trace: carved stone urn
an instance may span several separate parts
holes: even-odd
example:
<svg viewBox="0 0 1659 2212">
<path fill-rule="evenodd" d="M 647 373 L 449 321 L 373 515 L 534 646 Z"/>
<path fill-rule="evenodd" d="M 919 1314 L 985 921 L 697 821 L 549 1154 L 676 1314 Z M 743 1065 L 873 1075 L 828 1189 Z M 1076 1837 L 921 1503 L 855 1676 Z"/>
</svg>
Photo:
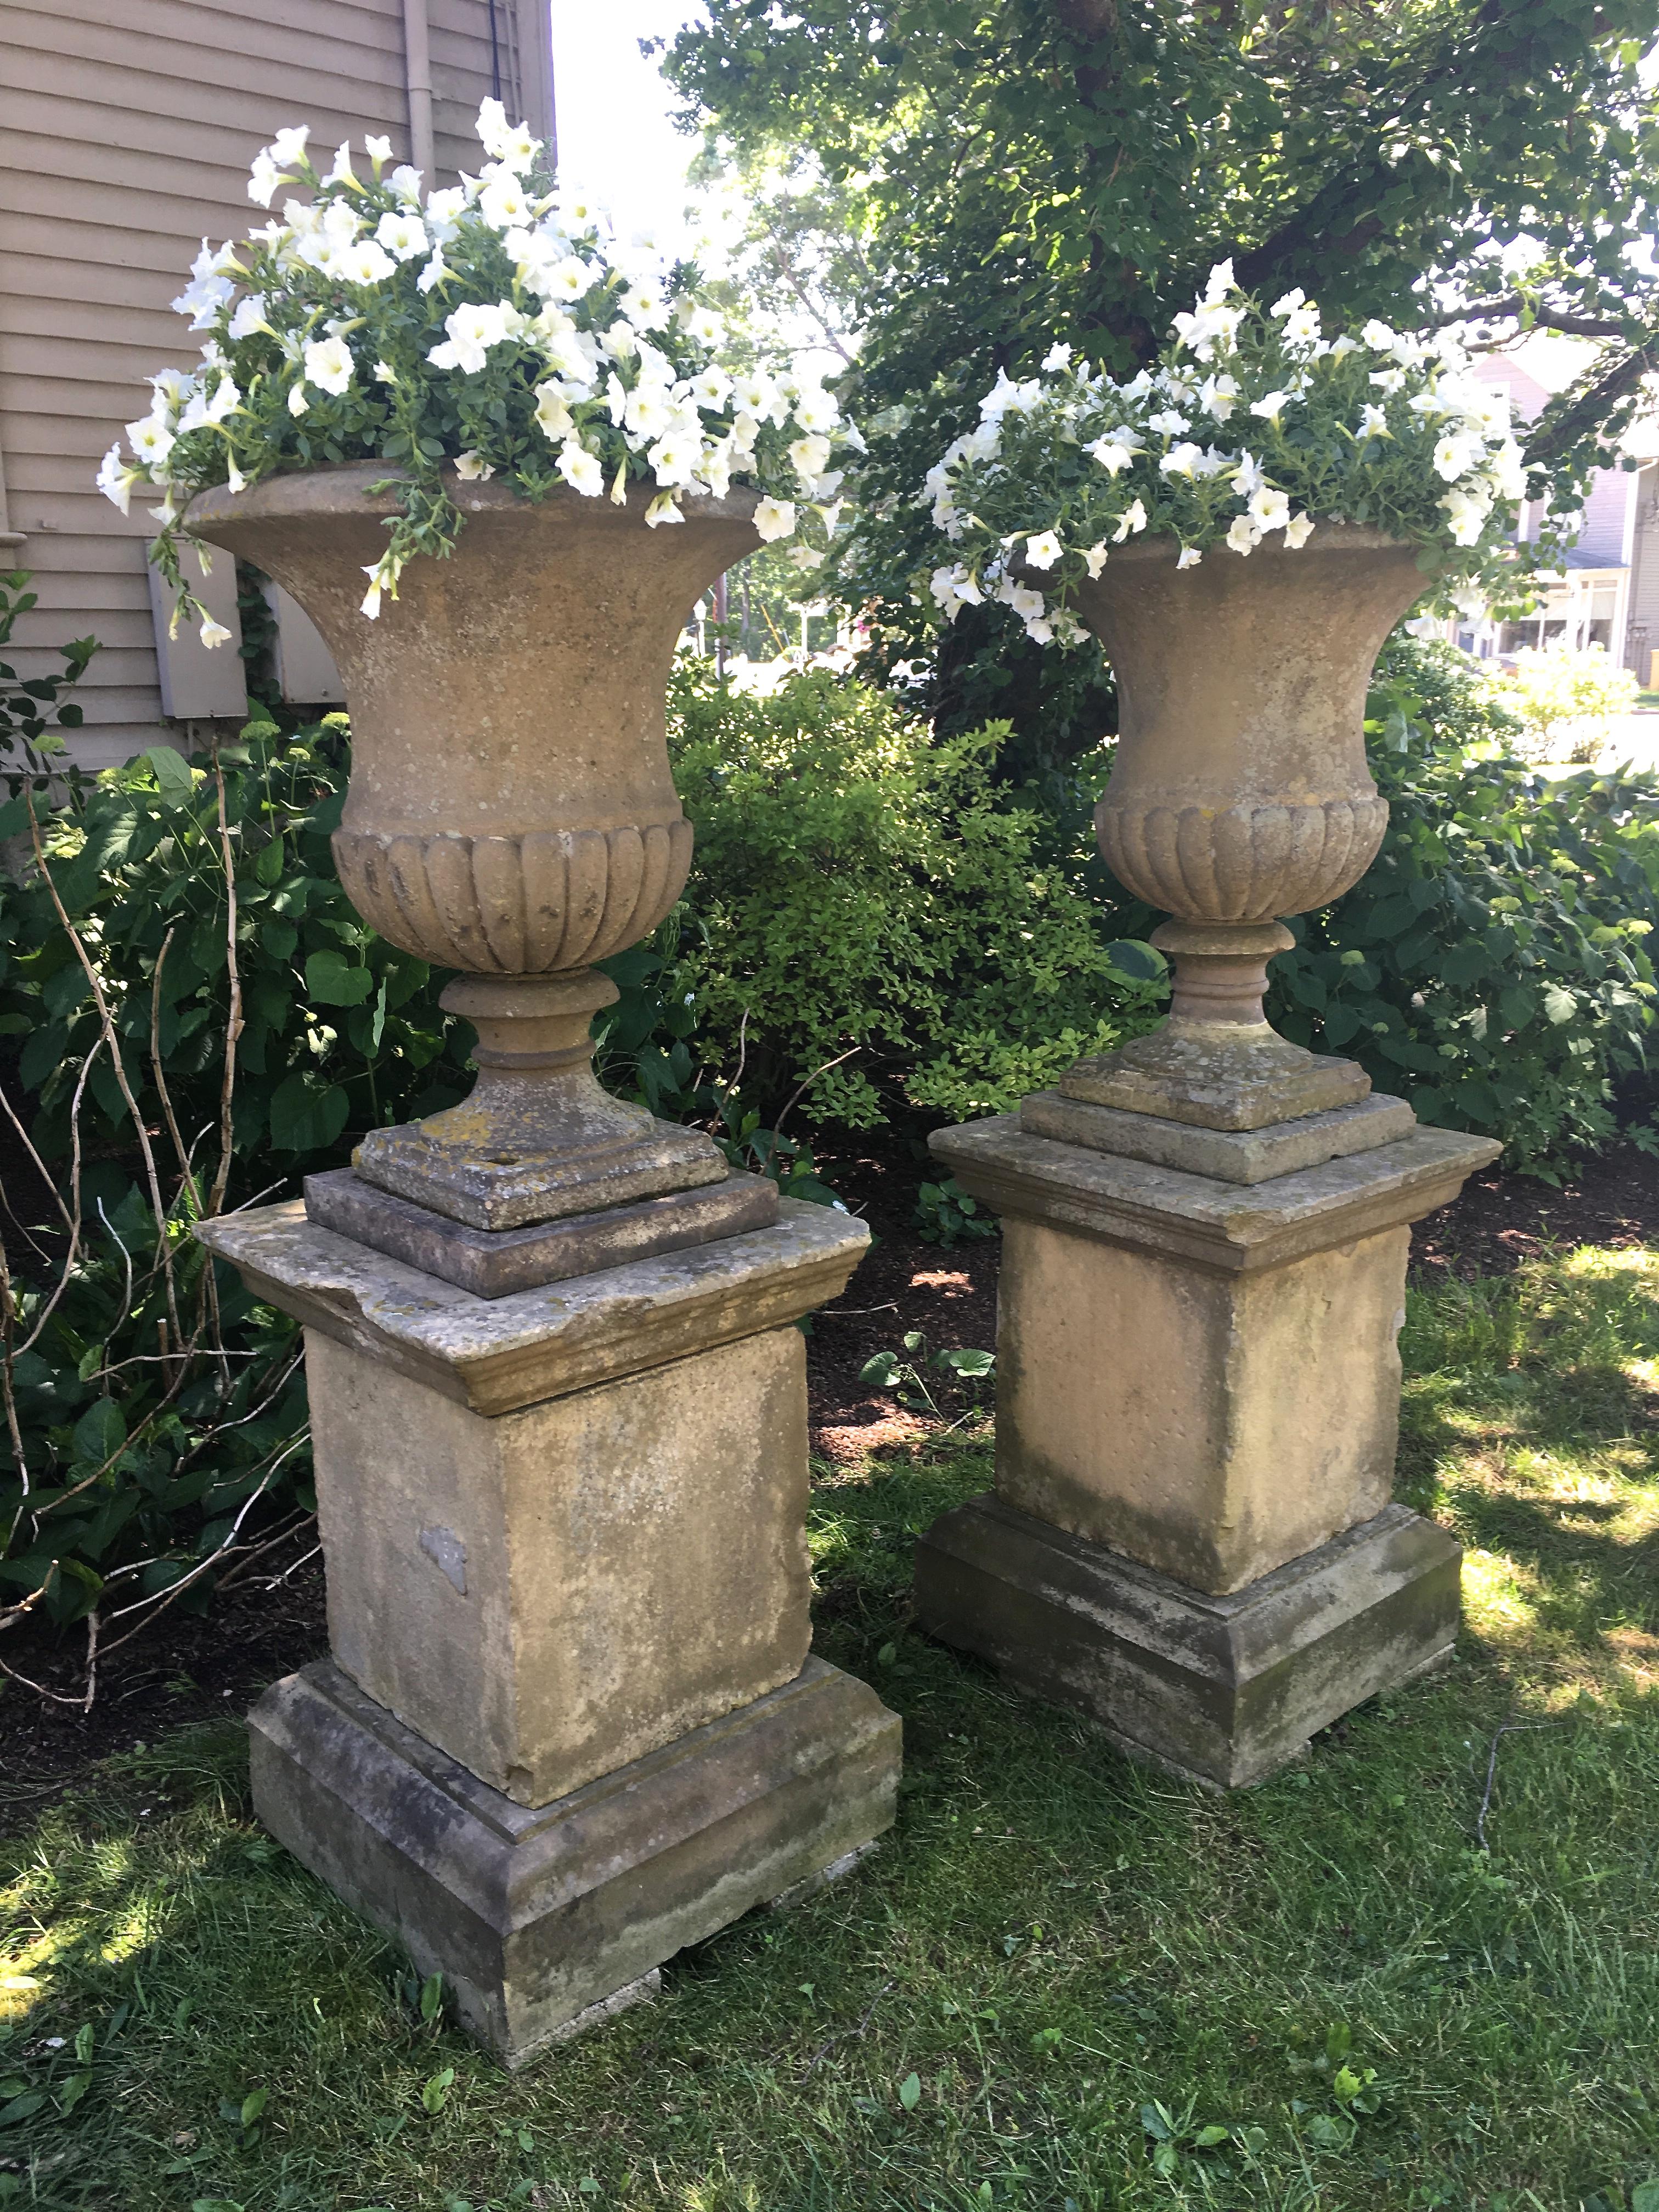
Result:
<svg viewBox="0 0 1659 2212">
<path fill-rule="evenodd" d="M 276 477 L 240 494 L 213 489 L 191 505 L 191 528 L 284 585 L 321 629 L 342 674 L 352 719 L 354 767 L 334 857 L 352 904 L 382 936 L 434 965 L 460 970 L 440 1003 L 476 1025 L 478 1081 L 465 1103 L 417 1124 L 369 1132 L 355 1157 L 359 1177 L 477 1231 L 509 1231 L 721 1181 L 727 1168 L 708 1135 L 663 1123 L 604 1092 L 591 1070 L 590 1020 L 617 992 L 592 963 L 643 939 L 672 909 L 685 883 L 693 841 L 671 779 L 663 700 L 678 637 L 700 593 L 755 544 L 752 493 L 690 501 L 679 526 L 647 529 L 637 487 L 624 507 L 562 488 L 534 505 L 487 481 L 451 486 L 467 520 L 452 558 L 413 560 L 375 621 L 361 613 L 366 573 L 384 550 L 391 499 L 371 489 L 388 474 L 381 464 L 359 463 Z"/>
<path fill-rule="evenodd" d="M 1378 851 L 1389 813 L 1367 768 L 1363 732 L 1364 695 L 1380 646 L 1426 586 L 1413 548 L 1367 528 L 1323 523 L 1300 550 L 1270 534 L 1249 557 L 1216 548 L 1196 568 L 1179 572 L 1172 541 L 1143 538 L 1113 552 L 1098 579 L 1079 586 L 1078 611 L 1103 644 L 1118 680 L 1120 724 L 1116 763 L 1095 817 L 1101 850 L 1115 875 L 1134 895 L 1173 915 L 1152 940 L 1174 958 L 1170 1015 L 1152 1035 L 1078 1066 L 1059 1085 L 1067 1097 L 1218 1129 L 1255 1129 L 1358 1101 L 1370 1085 L 1355 1062 L 1311 1054 L 1276 1036 L 1262 1013 L 1267 960 L 1294 942 L 1279 918 L 1328 905 L 1361 878 Z"/>
</svg>

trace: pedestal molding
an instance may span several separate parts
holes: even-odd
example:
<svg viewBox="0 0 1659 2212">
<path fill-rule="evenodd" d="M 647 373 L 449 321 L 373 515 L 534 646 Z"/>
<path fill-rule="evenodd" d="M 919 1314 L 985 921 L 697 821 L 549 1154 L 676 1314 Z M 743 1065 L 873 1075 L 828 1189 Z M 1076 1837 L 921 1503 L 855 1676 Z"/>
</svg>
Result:
<svg viewBox="0 0 1659 2212">
<path fill-rule="evenodd" d="M 199 1239 L 239 1272 L 254 1293 L 342 1344 L 384 1359 L 396 1370 L 486 1415 L 504 1413 L 771 1328 L 785 1326 L 840 1294 L 871 1239 L 865 1224 L 836 1210 L 782 1200 L 778 1225 L 488 1301 L 307 1221 L 301 1201 L 225 1216 L 198 1226 Z"/>
<path fill-rule="evenodd" d="M 1228 1182 L 1029 1134 L 1012 1115 L 933 1133 L 929 1147 L 966 1189 L 1000 1214 L 1015 1213 L 1139 1250 L 1178 1258 L 1231 1273 L 1268 1268 L 1358 1238 L 1378 1228 L 1417 1220 L 1454 1198 L 1467 1176 L 1496 1159 L 1503 1147 L 1492 1139 L 1423 1127 L 1397 1142 L 1252 1186 Z"/>
</svg>

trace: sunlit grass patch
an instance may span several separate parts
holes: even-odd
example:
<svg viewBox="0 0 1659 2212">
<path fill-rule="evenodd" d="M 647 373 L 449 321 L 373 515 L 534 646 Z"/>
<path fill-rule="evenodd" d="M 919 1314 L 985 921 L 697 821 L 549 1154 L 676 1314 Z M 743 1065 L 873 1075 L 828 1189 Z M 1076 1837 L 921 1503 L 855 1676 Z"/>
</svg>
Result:
<svg viewBox="0 0 1659 2212">
<path fill-rule="evenodd" d="M 668 1966 L 661 1998 L 514 2077 L 428 2022 L 403 1960 L 258 1832 L 246 1808 L 236 1731 L 198 1732 L 105 1769 L 94 1789 L 0 1847 L 0 2202 L 101 2212 L 184 2212 L 198 2201 L 256 2212 L 1632 2212 L 1636 2189 L 1659 2178 L 1659 1423 L 1648 1428 L 1659 1340 L 1659 1261 L 1628 1254 L 1558 1255 L 1507 1280 L 1412 1295 L 1402 1485 L 1464 1537 L 1467 1636 L 1451 1674 L 1370 1702 L 1261 1789 L 1221 1800 L 1124 1762 L 1083 1722 L 1032 1705 L 915 1632 L 908 1599 L 914 1538 L 938 1513 L 992 1481 L 989 1426 L 908 1439 L 816 1473 L 812 1528 L 820 1650 L 873 1681 L 905 1720 L 906 1767 L 898 1831 L 855 1875 L 792 1915 L 757 1914 Z"/>
</svg>

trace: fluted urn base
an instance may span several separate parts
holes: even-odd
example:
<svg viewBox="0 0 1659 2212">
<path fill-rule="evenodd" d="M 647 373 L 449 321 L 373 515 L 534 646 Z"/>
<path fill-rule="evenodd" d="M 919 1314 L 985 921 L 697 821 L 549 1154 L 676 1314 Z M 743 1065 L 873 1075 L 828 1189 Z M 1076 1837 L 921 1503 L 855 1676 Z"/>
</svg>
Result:
<svg viewBox="0 0 1659 2212">
<path fill-rule="evenodd" d="M 463 1103 L 420 1122 L 372 1131 L 353 1154 L 353 1166 L 362 1180 L 475 1230 L 510 1231 L 721 1182 L 730 1173 L 725 1158 L 706 1133 L 667 1123 L 602 1090 L 591 1068 L 590 1018 L 618 995 L 610 979 L 591 969 L 551 976 L 462 977 L 447 987 L 440 1003 L 477 1025 L 478 1084 Z"/>
<path fill-rule="evenodd" d="M 1358 1103 L 1370 1092 L 1370 1079 L 1355 1061 L 1311 1053 L 1278 1035 L 1261 1013 L 1267 960 L 1295 941 L 1281 923 L 1164 925 L 1153 933 L 1152 943 L 1173 957 L 1176 971 L 1170 1015 L 1159 1029 L 1119 1048 L 1080 1061 L 1060 1079 L 1057 1089 L 1067 1098 L 1218 1130 L 1249 1132 Z"/>
</svg>

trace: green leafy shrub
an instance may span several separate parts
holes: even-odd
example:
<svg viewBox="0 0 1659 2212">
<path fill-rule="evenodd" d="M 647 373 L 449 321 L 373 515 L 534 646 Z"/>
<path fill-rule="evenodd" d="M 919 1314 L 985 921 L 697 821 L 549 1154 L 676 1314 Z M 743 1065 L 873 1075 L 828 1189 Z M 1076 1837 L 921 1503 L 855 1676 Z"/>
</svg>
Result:
<svg viewBox="0 0 1659 2212">
<path fill-rule="evenodd" d="M 1592 763 L 1610 738 L 1613 720 L 1632 707 L 1641 688 L 1633 672 L 1613 662 L 1605 647 L 1596 643 L 1577 652 L 1559 638 L 1539 648 L 1525 647 L 1516 653 L 1512 669 L 1495 680 L 1499 699 L 1516 718 L 1519 726 L 1518 749 L 1533 760 Z"/>
<path fill-rule="evenodd" d="M 91 947 L 120 1044 L 122 1074 L 105 1054 L 88 1074 L 83 1134 L 96 1148 L 131 1148 L 135 1137 L 127 1091 L 147 1124 L 175 1119 L 188 1150 L 219 1123 L 227 1081 L 227 1028 L 240 1021 L 232 1061 L 232 1150 L 267 1182 L 332 1158 L 347 1133 L 435 1109 L 463 1096 L 471 1032 L 436 1009 L 441 977 L 367 928 L 340 890 L 328 844 L 344 799 L 348 750 L 343 717 L 286 738 L 271 723 L 251 722 L 239 743 L 190 763 L 163 747 L 78 786 L 67 808 L 39 822 L 43 869 L 0 888 L 0 1032 L 20 1037 L 19 1078 L 39 1101 L 33 1135 L 48 1160 L 70 1154 L 78 1073 L 100 1026 L 91 984 L 64 925 L 72 923 Z M 28 802 L 21 796 L 0 811 L 0 836 L 28 831 Z"/>
<path fill-rule="evenodd" d="M 61 732 L 80 726 L 82 711 L 77 703 L 59 698 L 84 672 L 97 647 L 89 636 L 60 648 L 62 672 L 28 679 L 21 678 L 9 663 L 0 659 L 0 775 L 14 797 L 27 778 L 42 788 L 55 770 L 61 770 L 64 743 Z M 17 619 L 38 604 L 27 572 L 0 574 L 0 647 L 9 647 Z"/>
<path fill-rule="evenodd" d="M 704 665 L 683 662 L 671 693 L 677 783 L 698 836 L 690 898 L 701 933 L 680 945 L 679 977 L 697 1000 L 704 1036 L 724 1066 L 744 1057 L 751 1094 L 781 1108 L 804 1084 L 799 1110 L 813 1121 L 868 1128 L 902 1107 L 957 1119 L 1009 1108 L 1077 1059 L 1149 1025 L 1163 965 L 1144 945 L 1113 941 L 1108 916 L 1080 885 L 1083 863 L 1036 807 L 999 791 L 992 777 L 999 728 L 939 738 L 902 714 L 890 696 L 819 671 L 798 675 L 763 698 L 718 684 Z"/>
<path fill-rule="evenodd" d="M 1649 774 L 1543 775 L 1515 756 L 1513 719 L 1454 649 L 1398 637 L 1380 663 L 1367 727 L 1374 772 L 1392 811 L 1381 854 L 1361 884 L 1326 912 L 1292 922 L 1298 946 L 1273 963 L 1269 1016 L 1287 1036 L 1359 1060 L 1379 1089 L 1404 1093 L 1424 1121 L 1500 1136 L 1513 1164 L 1535 1165 L 1557 1152 L 1602 1142 L 1614 1131 L 1613 1079 L 1646 1066 L 1656 994 L 1648 939 L 1659 915 L 1659 778 Z"/>
</svg>

